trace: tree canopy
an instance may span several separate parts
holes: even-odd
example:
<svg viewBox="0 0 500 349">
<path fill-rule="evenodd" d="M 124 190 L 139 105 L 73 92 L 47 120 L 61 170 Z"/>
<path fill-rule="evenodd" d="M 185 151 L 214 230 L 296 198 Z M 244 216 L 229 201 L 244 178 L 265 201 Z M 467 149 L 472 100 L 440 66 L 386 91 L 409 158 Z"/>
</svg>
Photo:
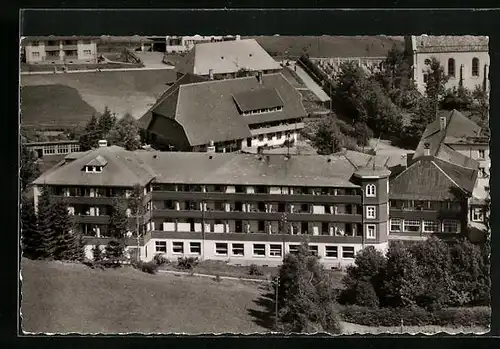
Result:
<svg viewBox="0 0 500 349">
<path fill-rule="evenodd" d="M 21 190 L 24 191 L 28 188 L 29 184 L 34 180 L 40 175 L 38 164 L 36 162 L 36 157 L 33 151 L 27 148 L 25 144 L 21 143 L 20 160 L 20 174 Z"/>
<path fill-rule="evenodd" d="M 140 148 L 141 144 L 139 133 L 139 127 L 136 120 L 128 113 L 115 123 L 109 134 L 109 139 L 111 144 L 123 147 L 127 150 L 132 151 L 136 150 Z"/>
</svg>

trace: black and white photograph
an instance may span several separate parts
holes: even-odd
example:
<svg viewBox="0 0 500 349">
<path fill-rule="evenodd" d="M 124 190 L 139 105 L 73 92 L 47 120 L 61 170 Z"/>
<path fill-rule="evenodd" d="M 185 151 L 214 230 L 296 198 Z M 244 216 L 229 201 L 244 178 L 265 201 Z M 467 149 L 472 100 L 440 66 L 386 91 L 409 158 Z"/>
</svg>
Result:
<svg viewBox="0 0 500 349">
<path fill-rule="evenodd" d="M 344 335 L 465 333 L 484 334 L 490 331 L 491 307 L 490 254 L 490 220 L 489 37 L 469 35 L 331 36 L 249 35 L 232 31 L 221 35 L 159 32 L 151 35 L 73 35 L 21 36 L 20 41 L 20 253 L 21 297 L 19 313 L 23 335 L 68 334 L 315 334 Z"/>
</svg>

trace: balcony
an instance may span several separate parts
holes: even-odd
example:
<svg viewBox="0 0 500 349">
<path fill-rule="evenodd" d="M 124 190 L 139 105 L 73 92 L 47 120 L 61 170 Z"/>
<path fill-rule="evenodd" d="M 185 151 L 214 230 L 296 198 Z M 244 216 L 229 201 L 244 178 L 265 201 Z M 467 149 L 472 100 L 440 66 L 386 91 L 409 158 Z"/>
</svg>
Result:
<svg viewBox="0 0 500 349">
<path fill-rule="evenodd" d="M 281 243 L 286 242 L 297 243 L 301 243 L 306 236 L 310 243 L 346 243 L 361 244 L 363 240 L 362 236 L 351 236 L 303 235 L 276 234 L 254 233 L 218 233 L 208 232 L 204 234 L 200 232 L 186 232 L 160 231 L 154 230 L 147 236 L 153 239 L 187 239 L 200 240 L 231 241 L 256 241 Z"/>
<path fill-rule="evenodd" d="M 103 197 L 78 196 L 54 196 L 54 198 L 62 199 L 65 203 L 70 204 L 76 204 L 99 205 L 112 205 L 115 199 L 126 199 L 123 197 Z"/>
<path fill-rule="evenodd" d="M 60 51 L 60 46 L 58 45 L 46 45 L 45 47 L 45 51 Z"/>
<path fill-rule="evenodd" d="M 178 210 L 157 209 L 152 211 L 152 218 L 186 218 L 214 220 L 255 220 L 278 221 L 283 218 L 283 213 L 273 212 L 250 212 L 232 211 L 228 212 L 222 211 Z M 321 222 L 336 222 L 357 223 L 361 223 L 362 219 L 362 215 L 352 214 L 322 214 L 300 213 L 287 213 L 287 218 L 289 222 L 300 222 L 304 221 Z"/>
<path fill-rule="evenodd" d="M 209 192 L 189 192 L 167 191 L 160 192 L 152 192 L 151 195 L 152 200 L 176 200 L 180 201 L 184 200 L 203 201 L 224 201 L 228 202 L 232 201 L 255 202 L 261 201 L 266 202 L 302 203 L 333 203 L 356 204 L 361 204 L 361 196 L 355 195 L 322 195 L 300 194 L 289 195 L 285 194 L 281 194 L 257 193 L 253 194 L 245 193 L 231 193 Z"/>
<path fill-rule="evenodd" d="M 77 51 L 78 48 L 77 44 L 63 44 L 63 50 L 72 51 Z"/>
<path fill-rule="evenodd" d="M 93 216 L 87 215 L 73 215 L 75 216 L 71 216 L 74 222 L 76 223 L 97 224 L 109 224 L 110 216 L 108 215 Z"/>
</svg>

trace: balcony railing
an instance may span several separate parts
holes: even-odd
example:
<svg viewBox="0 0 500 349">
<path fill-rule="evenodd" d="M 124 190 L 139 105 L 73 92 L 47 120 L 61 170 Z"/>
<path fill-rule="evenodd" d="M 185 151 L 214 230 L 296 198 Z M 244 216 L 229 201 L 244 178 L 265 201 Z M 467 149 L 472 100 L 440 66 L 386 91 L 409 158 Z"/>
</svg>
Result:
<svg viewBox="0 0 500 349">
<path fill-rule="evenodd" d="M 390 217 L 406 219 L 429 220 L 452 219 L 461 219 L 464 215 L 463 211 L 447 210 L 410 210 L 396 209 L 390 208 Z"/>
<path fill-rule="evenodd" d="M 58 45 L 46 45 L 45 47 L 45 51 L 58 51 L 60 50 L 60 46 Z"/>
<path fill-rule="evenodd" d="M 168 191 L 163 191 L 161 192 L 151 192 L 151 196 L 153 200 L 182 200 L 205 201 L 233 201 L 274 202 L 299 203 L 333 203 L 356 204 L 361 204 L 361 196 L 357 195 L 323 195 L 301 194 L 296 194 L 290 195 L 286 194 L 254 193 L 230 193 L 208 192 L 190 192 Z"/>
</svg>

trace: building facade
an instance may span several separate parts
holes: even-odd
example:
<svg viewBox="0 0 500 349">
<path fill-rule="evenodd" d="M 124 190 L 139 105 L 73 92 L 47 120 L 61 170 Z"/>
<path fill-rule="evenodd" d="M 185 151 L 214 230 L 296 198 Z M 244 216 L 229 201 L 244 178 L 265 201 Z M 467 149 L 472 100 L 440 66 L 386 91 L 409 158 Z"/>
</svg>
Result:
<svg viewBox="0 0 500 349">
<path fill-rule="evenodd" d="M 61 64 L 84 63 L 97 63 L 97 37 L 67 36 L 50 36 L 48 37 L 27 37 L 23 39 L 22 44 L 24 48 L 26 63 L 31 64 Z"/>
<path fill-rule="evenodd" d="M 236 41 L 241 39 L 240 35 L 212 36 L 207 36 L 196 35 L 192 36 L 166 36 L 165 40 L 166 42 L 166 53 L 180 53 L 188 51 L 192 49 L 196 44 L 218 42 L 232 41 Z"/>
<path fill-rule="evenodd" d="M 133 208 L 129 210 L 131 225 L 127 243 L 129 250 L 139 248 L 142 261 L 151 261 L 157 253 L 172 259 L 183 256 L 198 257 L 202 259 L 227 261 L 232 264 L 280 265 L 286 253 L 293 253 L 302 241 L 307 240 L 311 249 L 328 268 L 343 267 L 352 263 L 358 250 L 371 245 L 385 252 L 388 243 L 389 189 L 389 171 L 384 168 L 361 168 L 343 156 L 274 156 L 234 154 L 127 151 L 115 146 L 104 146 L 89 152 L 72 154 L 52 170 L 34 181 L 35 202 L 37 206 L 41 186 L 68 203 L 68 209 L 77 224 L 75 229 L 84 235 L 87 242 L 87 257 L 91 258 L 91 249 L 96 245 L 103 247 L 109 240 L 107 229 L 114 200 L 131 198 L 134 188 L 141 188 L 143 209 L 139 218 L 135 217 Z M 138 228 L 140 238 L 136 239 Z"/>
<path fill-rule="evenodd" d="M 409 36 L 405 37 L 405 48 L 408 55 L 411 59 L 411 63 L 413 68 L 413 78 L 420 92 L 425 92 L 426 75 L 428 71 L 430 60 L 434 57 L 439 60 L 444 69 L 445 74 L 449 77 L 446 87 L 450 88 L 462 86 L 472 91 L 478 86 L 489 91 L 489 72 L 490 60 L 488 50 L 488 37 L 472 36 L 431 36 L 423 35 L 421 36 Z"/>
<path fill-rule="evenodd" d="M 29 149 L 33 151 L 37 154 L 38 158 L 48 155 L 58 155 L 67 154 L 80 151 L 80 146 L 78 141 L 49 141 L 45 142 L 33 142 L 25 143 L 25 146 Z"/>
</svg>

